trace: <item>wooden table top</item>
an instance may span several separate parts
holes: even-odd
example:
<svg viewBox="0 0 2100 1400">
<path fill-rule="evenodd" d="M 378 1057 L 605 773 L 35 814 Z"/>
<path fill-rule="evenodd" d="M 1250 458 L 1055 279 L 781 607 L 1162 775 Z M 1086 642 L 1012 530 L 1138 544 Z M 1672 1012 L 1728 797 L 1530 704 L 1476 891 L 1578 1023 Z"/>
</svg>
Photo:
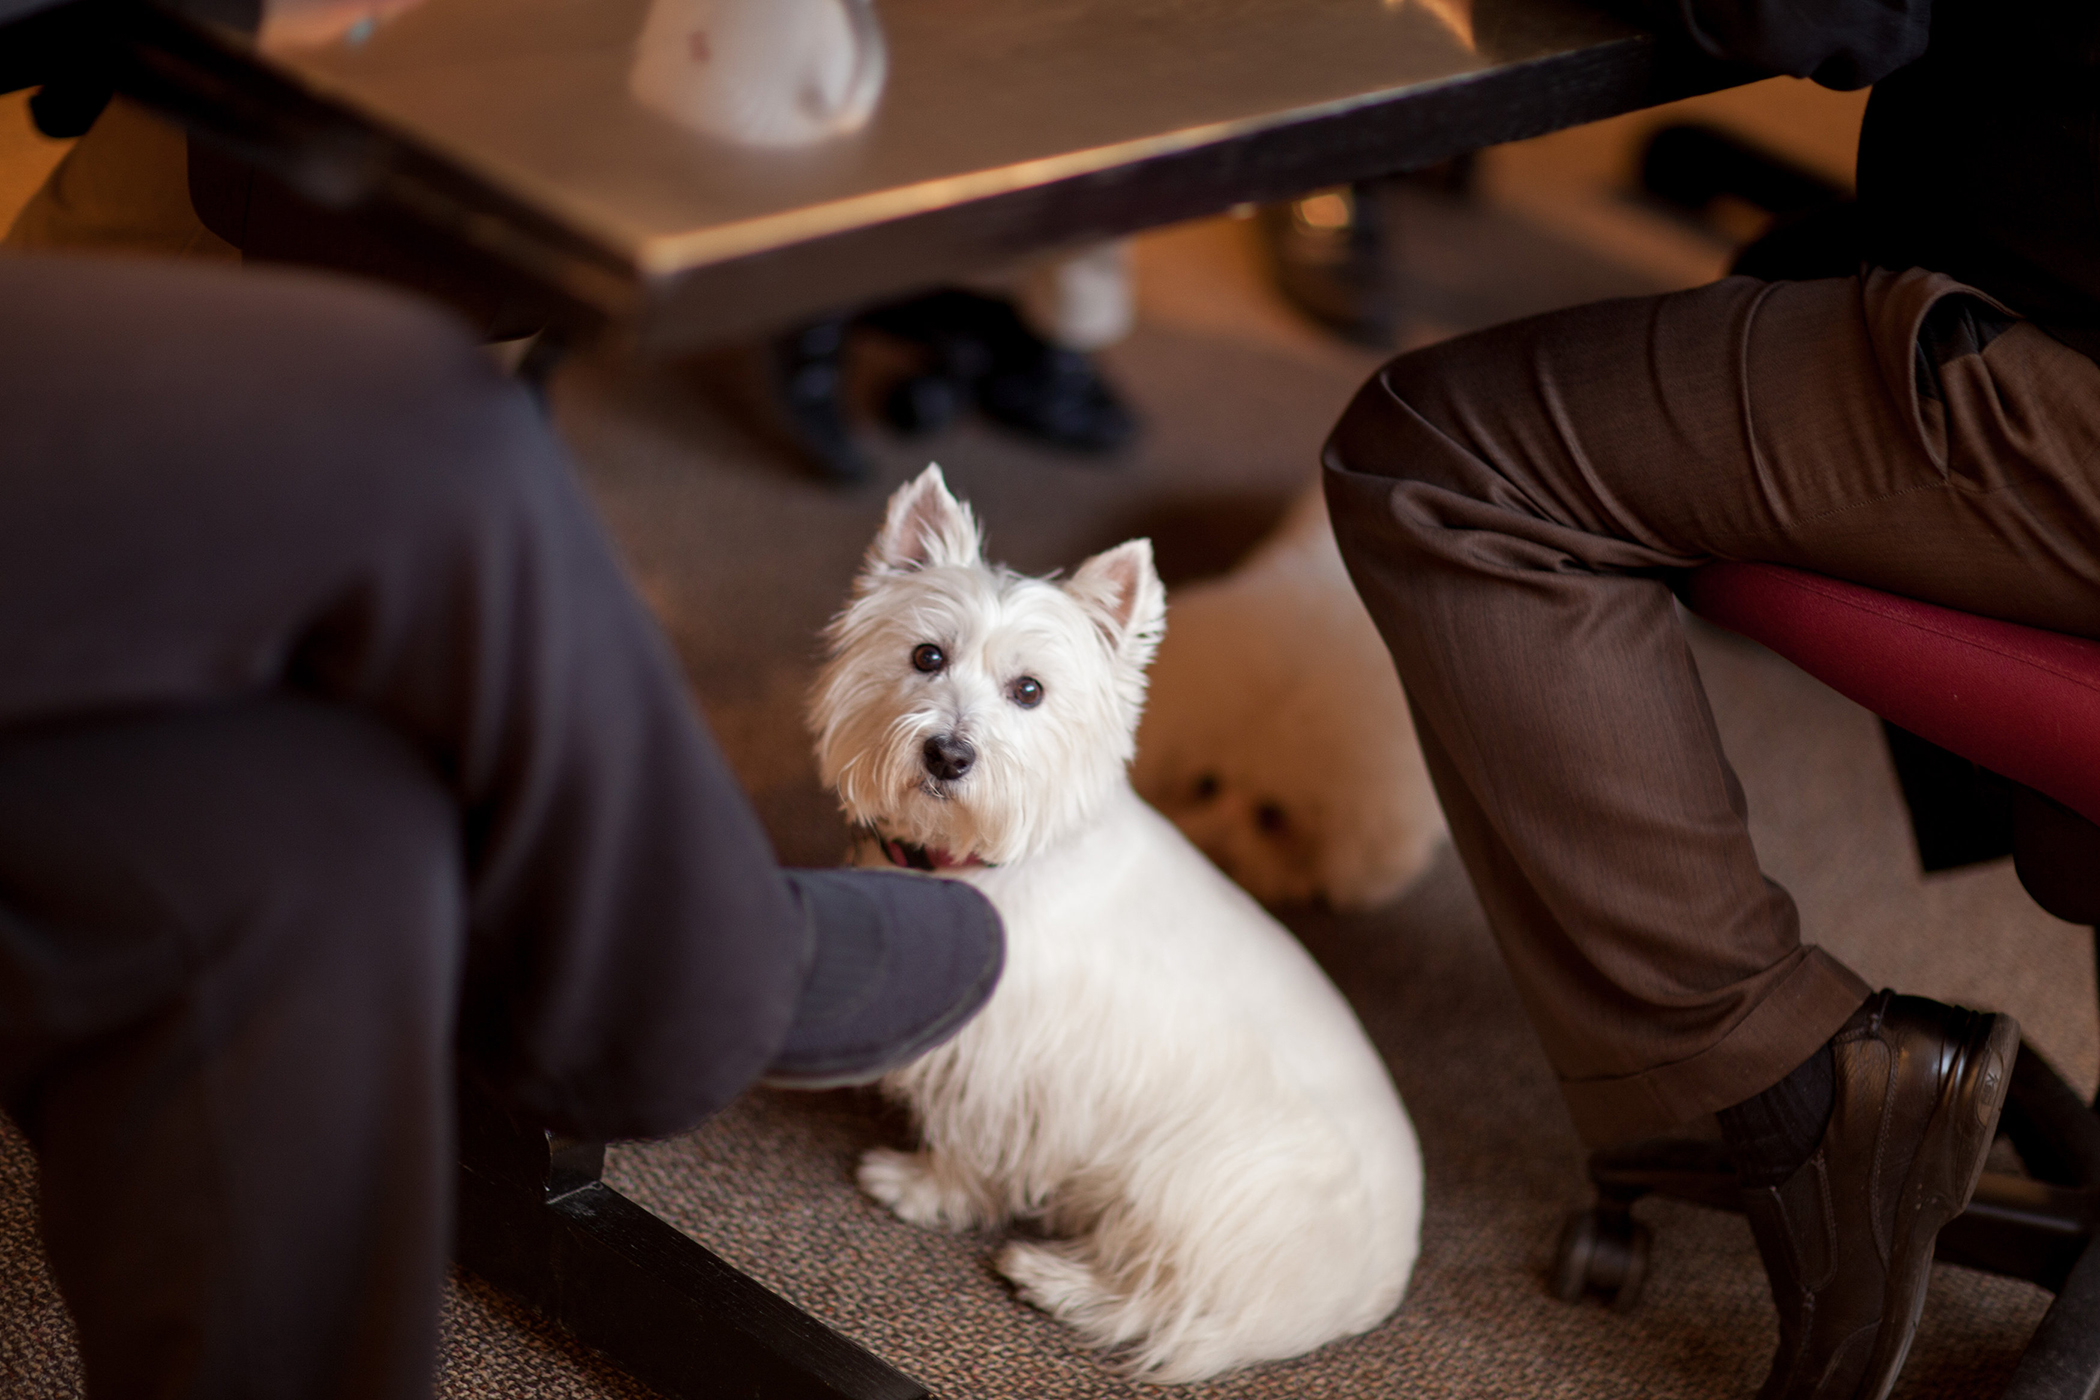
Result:
<svg viewBox="0 0 2100 1400">
<path fill-rule="evenodd" d="M 1731 75 L 1659 49 L 1652 37 L 1573 0 L 271 0 L 256 40 L 205 30 L 212 53 L 193 53 L 161 74 L 176 84 L 245 88 L 251 128 L 277 114 L 279 154 L 302 141 L 310 183 L 341 202 L 381 198 L 422 213 L 662 348 L 698 344 L 936 282 L 1026 255 L 1369 175 L 1423 166 L 1476 147 L 1551 130 L 1730 81 Z"/>
</svg>

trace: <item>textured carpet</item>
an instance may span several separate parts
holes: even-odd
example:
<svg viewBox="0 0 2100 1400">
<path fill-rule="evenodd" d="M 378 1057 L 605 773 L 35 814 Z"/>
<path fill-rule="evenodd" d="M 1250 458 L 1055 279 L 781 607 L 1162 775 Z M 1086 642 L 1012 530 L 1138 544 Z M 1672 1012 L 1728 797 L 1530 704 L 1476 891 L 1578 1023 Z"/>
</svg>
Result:
<svg viewBox="0 0 2100 1400">
<path fill-rule="evenodd" d="M 817 628 L 836 605 L 878 518 L 883 491 L 934 456 L 987 520 L 994 553 L 1029 571 L 1064 565 L 1132 533 L 1152 531 L 1172 574 L 1184 578 L 1227 564 L 1310 472 L 1314 445 L 1375 359 L 1315 338 L 1255 291 L 1240 225 L 1165 234 L 1146 247 L 1147 327 L 1111 360 L 1150 425 L 1142 445 L 1113 463 L 1075 463 L 968 424 L 929 444 L 874 439 L 884 481 L 864 492 L 834 493 L 790 472 L 720 409 L 707 365 L 634 366 L 611 352 L 574 366 L 557 381 L 556 412 L 640 584 L 665 618 L 711 719 L 787 860 L 828 864 L 841 848 L 838 817 L 815 783 L 799 715 Z M 1628 1314 L 1552 1302 L 1542 1287 L 1562 1213 L 1585 1200 L 1574 1137 L 1463 876 L 1449 855 L 1398 906 L 1359 918 L 1290 910 L 1286 917 L 1350 997 L 1391 1066 L 1428 1154 L 1428 1210 L 1422 1260 L 1402 1311 L 1370 1335 L 1182 1393 L 1194 1397 L 1735 1397 L 1753 1392 L 1774 1336 L 1760 1271 L 1740 1221 L 1666 1203 L 1643 1207 L 1658 1239 L 1645 1303 Z M 954 1400 L 1140 1394 L 1012 1296 L 986 1265 L 994 1237 L 936 1235 L 900 1224 L 856 1195 L 849 1172 L 860 1149 L 901 1139 L 905 1126 L 863 1096 L 754 1093 L 691 1137 L 614 1148 L 608 1179 L 816 1315 Z M 2029 906 L 2004 865 L 1926 880 L 1915 874 L 1894 789 L 1871 718 L 1755 647 L 1699 628 L 1695 645 L 1771 871 L 1799 896 L 1810 932 L 1878 983 L 2012 1010 L 2073 1080 L 2089 1090 L 2099 1073 L 2090 942 Z M 1653 284 L 1492 216 L 1435 206 L 1411 220 L 1414 339 L 1585 297 L 1646 290 Z M 448 1291 L 441 1393 L 449 1397 L 631 1397 L 644 1392 L 533 1318 L 468 1280 Z M 68 1324 L 34 1240 L 34 1165 L 18 1138 L 0 1133 L 0 1395 L 32 1400 L 80 1393 Z M 1943 1268 L 1899 1395 L 1972 1398 L 2001 1384 L 2047 1296 L 2026 1286 Z"/>
</svg>

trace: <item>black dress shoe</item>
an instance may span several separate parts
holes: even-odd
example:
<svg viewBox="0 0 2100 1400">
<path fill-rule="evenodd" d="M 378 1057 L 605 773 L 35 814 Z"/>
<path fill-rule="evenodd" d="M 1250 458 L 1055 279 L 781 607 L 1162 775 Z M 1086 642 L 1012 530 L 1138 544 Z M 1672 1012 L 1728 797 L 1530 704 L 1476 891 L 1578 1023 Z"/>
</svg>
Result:
<svg viewBox="0 0 2100 1400">
<path fill-rule="evenodd" d="M 1044 343 L 1033 353 L 998 364 L 979 388 L 980 405 L 987 416 L 1009 428 L 1051 446 L 1069 451 L 1095 454 L 1111 452 L 1131 441 L 1137 430 L 1136 416 L 1099 372 L 1091 356 Z"/>
<path fill-rule="evenodd" d="M 861 322 L 918 348 L 924 367 L 895 386 L 884 401 L 884 414 L 892 427 L 909 434 L 938 431 L 973 404 L 1000 425 L 1053 447 L 1076 452 L 1107 453 L 1127 443 L 1137 433 L 1137 417 L 1099 371 L 1091 356 L 1052 345 L 1034 332 L 1009 300 L 950 288 L 864 313 Z"/>
<path fill-rule="evenodd" d="M 990 998 L 1004 964 L 1003 926 L 991 903 L 973 887 L 957 881 L 884 870 L 793 870 L 784 872 L 809 922 L 813 959 L 786 1041 L 766 1068 L 762 1082 L 777 1088 L 822 1089 L 870 1082 L 933 1049 L 957 1033 Z"/>
<path fill-rule="evenodd" d="M 844 375 L 847 321 L 836 317 L 806 326 L 781 338 L 774 347 L 774 389 L 782 425 L 795 448 L 818 476 L 835 484 L 854 484 L 868 479 L 873 468 L 853 438 L 847 415 Z"/>
<path fill-rule="evenodd" d="M 1759 1400 L 1885 1400 L 1907 1355 L 1923 1303 L 1938 1230 L 1967 1206 L 1992 1142 L 2018 1045 L 2018 1025 L 2008 1016 L 1973 1012 L 1883 990 L 1868 1000 L 1831 1041 L 1837 1083 L 1831 1120 L 1819 1148 L 1793 1177 L 1778 1187 L 1744 1191 L 1745 1205 L 1780 1315 L 1780 1348 Z"/>
</svg>

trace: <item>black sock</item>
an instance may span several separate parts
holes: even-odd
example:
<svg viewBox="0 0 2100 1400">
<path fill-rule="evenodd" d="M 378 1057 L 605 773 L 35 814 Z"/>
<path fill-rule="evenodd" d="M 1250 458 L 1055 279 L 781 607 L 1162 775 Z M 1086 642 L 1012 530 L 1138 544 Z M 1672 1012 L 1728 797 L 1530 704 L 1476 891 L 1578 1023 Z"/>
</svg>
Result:
<svg viewBox="0 0 2100 1400">
<path fill-rule="evenodd" d="M 1834 1102 L 1834 1060 L 1828 1043 L 1781 1081 L 1760 1094 L 1715 1114 L 1730 1149 L 1741 1185 L 1752 1188 L 1774 1187 L 1791 1178 L 1814 1152 L 1825 1132 Z"/>
</svg>

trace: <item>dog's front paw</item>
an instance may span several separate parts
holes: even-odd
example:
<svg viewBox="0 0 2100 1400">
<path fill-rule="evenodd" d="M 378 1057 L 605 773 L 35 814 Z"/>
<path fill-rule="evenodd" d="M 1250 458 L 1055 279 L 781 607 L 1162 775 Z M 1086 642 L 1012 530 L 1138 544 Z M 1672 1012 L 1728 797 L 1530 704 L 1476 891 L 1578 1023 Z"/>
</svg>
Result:
<svg viewBox="0 0 2100 1400">
<path fill-rule="evenodd" d="M 1069 1321 L 1084 1314 L 1102 1300 L 1102 1288 L 1071 1242 L 1042 1242 L 1014 1241 L 1000 1251 L 993 1266 L 1013 1284 L 1022 1300 L 1048 1313 Z"/>
<path fill-rule="evenodd" d="M 991 1223 L 990 1212 L 966 1183 L 928 1152 L 906 1153 L 884 1148 L 872 1148 L 863 1155 L 856 1177 L 863 1190 L 906 1222 L 926 1228 L 960 1231 Z"/>
</svg>

